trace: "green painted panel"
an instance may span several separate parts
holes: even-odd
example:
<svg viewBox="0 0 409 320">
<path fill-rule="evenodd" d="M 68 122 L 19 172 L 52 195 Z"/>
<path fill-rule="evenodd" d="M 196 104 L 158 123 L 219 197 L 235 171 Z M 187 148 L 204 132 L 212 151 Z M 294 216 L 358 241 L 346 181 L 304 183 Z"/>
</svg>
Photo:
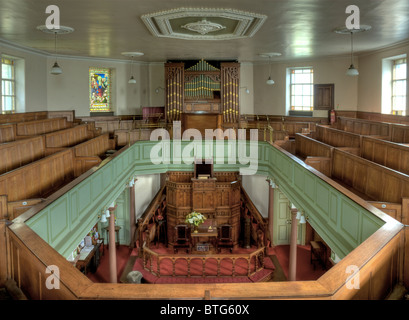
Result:
<svg viewBox="0 0 409 320">
<path fill-rule="evenodd" d="M 59 199 L 51 205 L 50 210 L 50 219 L 52 228 L 50 230 L 51 239 L 51 243 L 55 243 L 62 234 L 65 229 L 69 227 L 69 214 L 67 196 Z"/>
<path fill-rule="evenodd" d="M 298 208 L 304 210 L 312 226 L 337 255 L 342 258 L 380 227 L 384 222 L 309 171 L 301 164 L 295 161 L 268 143 L 258 142 L 258 152 L 251 151 L 249 141 L 236 144 L 236 160 L 234 164 L 228 164 L 229 157 L 233 154 L 234 145 L 229 145 L 227 140 L 224 144 L 223 152 L 218 159 L 224 160 L 222 164 L 215 164 L 214 171 L 237 171 L 241 168 L 248 168 L 251 163 L 257 163 L 257 173 L 273 177 L 280 188 L 291 202 L 296 204 Z M 98 214 L 110 203 L 124 192 L 126 183 L 133 174 L 142 174 L 161 173 L 171 170 L 193 170 L 193 164 L 179 161 L 173 157 L 173 147 L 170 141 L 142 141 L 134 144 L 83 181 L 27 222 L 27 224 L 45 240 L 50 243 L 50 234 L 59 236 L 55 238 L 57 243 L 52 243 L 55 249 L 66 257 L 76 246 L 97 221 Z M 158 145 L 162 145 L 156 158 L 157 164 L 151 163 L 151 150 Z M 210 151 L 211 147 L 207 144 L 203 143 L 201 152 Z M 246 158 L 244 163 L 239 151 L 243 146 L 247 146 L 243 153 Z M 58 221 L 55 225 L 48 222 L 51 216 Z M 123 226 L 126 233 L 125 226 L 129 223 L 124 215 Z M 128 241 L 128 235 L 124 234 L 120 240 Z M 181 142 L 182 150 L 189 142 Z M 163 162 L 164 156 L 168 156 L 169 162 Z M 214 152 L 216 148 L 215 143 L 212 148 Z M 124 204 L 123 213 L 127 210 Z"/>
</svg>

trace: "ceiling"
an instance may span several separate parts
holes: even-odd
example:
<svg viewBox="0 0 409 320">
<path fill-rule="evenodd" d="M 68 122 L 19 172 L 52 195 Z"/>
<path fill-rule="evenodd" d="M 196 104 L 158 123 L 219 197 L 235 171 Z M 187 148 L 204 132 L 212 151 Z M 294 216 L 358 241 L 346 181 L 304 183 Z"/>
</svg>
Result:
<svg viewBox="0 0 409 320">
<path fill-rule="evenodd" d="M 258 54 L 269 52 L 279 52 L 282 56 L 274 57 L 274 61 L 320 58 L 329 56 L 348 55 L 350 51 L 350 36 L 334 33 L 334 28 L 343 27 L 348 16 L 345 10 L 352 1 L 338 0 L 334 1 L 322 0 L 210 0 L 206 1 L 188 0 L 114 0 L 60 0 L 52 2 L 41 0 L 0 0 L 0 40 L 52 54 L 54 53 L 54 36 L 37 30 L 37 26 L 44 25 L 47 17 L 45 10 L 48 5 L 55 4 L 59 7 L 61 16 L 59 24 L 75 28 L 73 33 L 57 36 L 58 55 L 83 56 L 113 59 L 130 59 L 123 56 L 122 52 L 143 51 L 143 56 L 135 58 L 139 61 L 156 62 L 179 59 L 236 60 L 243 62 L 266 61 Z M 228 9 L 266 17 L 254 33 L 231 39 L 222 37 L 218 40 L 204 39 L 196 40 L 164 37 L 153 34 L 141 17 L 163 11 L 168 11 L 181 8 L 204 9 Z M 386 47 L 407 41 L 409 37 L 409 0 L 356 0 L 352 3 L 360 8 L 360 24 L 372 26 L 371 30 L 354 34 L 354 51 L 358 53 Z M 221 32 L 228 32 L 234 22 L 230 17 L 225 17 L 226 27 Z M 175 29 L 182 30 L 181 25 L 184 21 L 173 20 L 170 24 Z M 200 16 L 196 18 L 186 17 L 191 22 L 202 20 Z M 214 17 L 216 23 L 223 24 L 223 20 Z M 184 29 L 192 35 L 196 33 Z"/>
</svg>

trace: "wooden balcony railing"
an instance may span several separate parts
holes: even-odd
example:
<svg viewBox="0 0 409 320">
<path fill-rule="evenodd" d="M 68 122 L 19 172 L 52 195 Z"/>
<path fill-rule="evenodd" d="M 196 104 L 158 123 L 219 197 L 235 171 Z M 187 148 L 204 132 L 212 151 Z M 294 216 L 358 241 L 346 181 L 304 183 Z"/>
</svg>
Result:
<svg viewBox="0 0 409 320">
<path fill-rule="evenodd" d="M 204 278 L 210 276 L 215 276 L 219 277 L 223 276 L 221 269 L 222 262 L 225 260 L 231 260 L 232 265 L 230 274 L 224 274 L 227 276 L 246 276 L 251 277 L 256 273 L 264 269 L 264 254 L 265 248 L 262 247 L 248 254 L 209 254 L 203 255 L 197 254 L 193 255 L 183 254 L 160 254 L 144 246 L 143 249 L 143 268 L 158 277 L 169 276 L 174 277 L 181 276 L 186 277 L 199 276 Z M 236 264 L 239 259 L 245 260 L 247 263 L 247 270 L 246 274 L 237 272 L 236 268 Z M 212 274 L 206 272 L 206 265 L 211 260 L 216 260 L 217 264 L 217 274 Z M 193 274 L 191 267 L 194 260 L 201 260 L 202 266 L 201 274 Z M 172 267 L 172 274 L 164 274 L 163 269 L 165 259 L 167 261 L 171 261 Z M 178 272 L 180 273 L 176 275 L 176 266 L 179 260 L 186 261 L 186 269 Z"/>
</svg>

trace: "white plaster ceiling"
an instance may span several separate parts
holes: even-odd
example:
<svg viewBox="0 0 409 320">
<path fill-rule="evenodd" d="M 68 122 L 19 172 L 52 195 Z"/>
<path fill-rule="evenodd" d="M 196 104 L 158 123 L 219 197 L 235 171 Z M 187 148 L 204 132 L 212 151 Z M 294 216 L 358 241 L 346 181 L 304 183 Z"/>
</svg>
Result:
<svg viewBox="0 0 409 320">
<path fill-rule="evenodd" d="M 407 41 L 409 33 L 409 0 L 358 0 L 354 1 L 338 0 L 212 0 L 205 1 L 189 0 L 182 1 L 176 0 L 60 0 L 52 2 L 43 0 L 0 0 L 0 41 L 8 42 L 52 54 L 54 53 L 54 36 L 37 30 L 37 26 L 44 25 L 48 15 L 44 11 L 49 4 L 56 4 L 60 9 L 61 17 L 60 24 L 76 29 L 73 33 L 59 36 L 57 42 L 57 52 L 61 55 L 81 56 L 116 59 L 127 59 L 120 53 L 137 51 L 145 54 L 136 60 L 151 62 L 161 62 L 174 59 L 198 59 L 203 58 L 209 60 L 236 59 L 240 61 L 266 61 L 258 54 L 269 52 L 280 52 L 281 56 L 272 58 L 278 61 L 316 58 L 350 54 L 350 39 L 348 35 L 334 33 L 333 29 L 344 26 L 348 14 L 344 11 L 349 4 L 357 5 L 360 10 L 360 23 L 372 26 L 370 31 L 354 34 L 354 51 L 360 53 L 390 46 Z M 142 16 L 180 8 L 205 8 L 238 10 L 258 15 L 265 15 L 266 19 L 253 35 L 236 39 L 204 40 L 175 39 L 155 36 L 143 21 Z"/>
</svg>

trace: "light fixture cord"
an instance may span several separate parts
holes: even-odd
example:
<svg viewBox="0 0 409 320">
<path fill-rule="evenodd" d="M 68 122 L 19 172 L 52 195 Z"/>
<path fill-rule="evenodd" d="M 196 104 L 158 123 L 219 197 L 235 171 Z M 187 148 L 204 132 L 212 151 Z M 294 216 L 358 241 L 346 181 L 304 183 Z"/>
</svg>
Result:
<svg viewBox="0 0 409 320">
<path fill-rule="evenodd" d="M 353 65 L 353 32 L 351 32 L 351 65 Z"/>
<path fill-rule="evenodd" d="M 57 60 L 57 32 L 53 33 L 55 34 L 55 54 Z"/>
</svg>

